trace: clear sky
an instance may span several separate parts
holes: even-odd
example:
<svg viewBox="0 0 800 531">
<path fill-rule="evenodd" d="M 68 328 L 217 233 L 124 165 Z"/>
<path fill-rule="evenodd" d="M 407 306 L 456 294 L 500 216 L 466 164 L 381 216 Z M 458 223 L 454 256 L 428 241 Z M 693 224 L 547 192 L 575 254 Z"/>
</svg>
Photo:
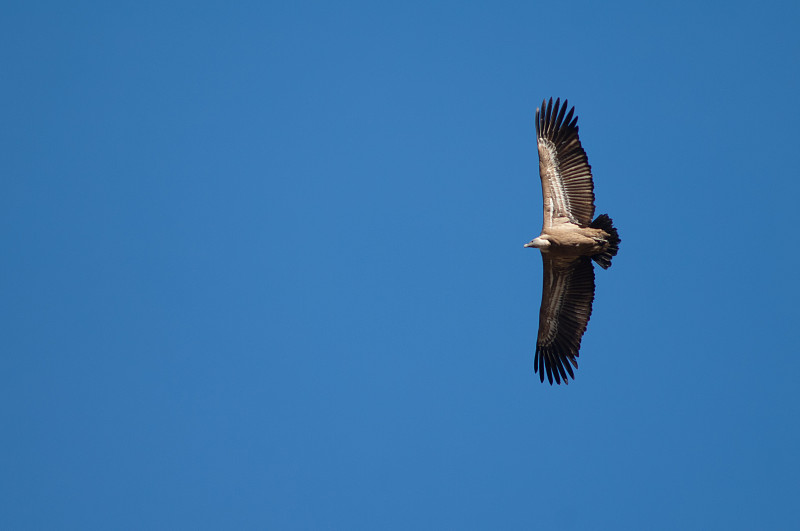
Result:
<svg viewBox="0 0 800 531">
<path fill-rule="evenodd" d="M 2 250 L 0 265 L 0 529 L 521 529 L 786 529 L 797 523 L 800 432 L 797 198 L 799 185 L 800 4 L 796 2 L 10 2 L 0 15 L 0 223 Z M 612 269 L 596 273 L 597 294 L 574 383 L 543 386 L 532 370 L 543 272 L 538 251 L 521 247 L 541 231 L 542 211 L 534 126 L 535 107 L 552 95 L 574 103 L 595 179 L 597 213 L 610 213 L 623 239 Z"/>
</svg>

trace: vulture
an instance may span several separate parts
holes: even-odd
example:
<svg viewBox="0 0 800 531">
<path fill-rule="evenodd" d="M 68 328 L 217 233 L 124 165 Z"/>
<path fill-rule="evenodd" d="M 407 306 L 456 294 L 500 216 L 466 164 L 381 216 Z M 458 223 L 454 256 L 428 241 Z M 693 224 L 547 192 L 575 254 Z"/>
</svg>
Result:
<svg viewBox="0 0 800 531">
<path fill-rule="evenodd" d="M 543 227 L 540 235 L 523 246 L 540 249 L 543 262 L 543 285 L 534 366 L 543 383 L 546 372 L 549 383 L 569 383 L 568 378 L 574 378 L 581 341 L 591 315 L 595 289 L 593 261 L 606 270 L 619 249 L 620 237 L 609 216 L 604 213 L 593 219 L 595 209 L 593 179 L 587 157 L 579 139 L 577 121 L 573 106 L 567 113 L 567 99 L 561 106 L 560 99 L 551 99 L 536 110 L 536 128 L 543 201 Z"/>
</svg>

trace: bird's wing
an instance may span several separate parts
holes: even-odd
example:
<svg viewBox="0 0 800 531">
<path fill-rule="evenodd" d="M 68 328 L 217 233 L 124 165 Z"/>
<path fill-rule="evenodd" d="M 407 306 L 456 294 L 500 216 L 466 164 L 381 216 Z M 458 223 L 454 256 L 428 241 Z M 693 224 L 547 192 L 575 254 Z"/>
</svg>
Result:
<svg viewBox="0 0 800 531">
<path fill-rule="evenodd" d="M 554 105 L 552 98 L 547 103 L 543 100 L 541 109 L 536 109 L 536 124 L 539 161 L 539 169 L 542 185 L 544 204 L 544 229 L 550 228 L 554 218 L 566 218 L 572 223 L 585 227 L 591 223 L 594 213 L 594 196 L 591 169 L 586 154 L 581 145 L 578 134 L 577 116 L 573 117 L 574 107 L 567 112 L 567 100 L 562 106 L 558 98 Z"/>
<path fill-rule="evenodd" d="M 591 315 L 595 288 L 593 266 L 589 257 L 565 258 L 552 257 L 549 253 L 542 253 L 544 280 L 534 367 L 543 383 L 546 371 L 549 382 L 568 383 L 567 375 L 575 379 L 571 363 L 576 369 L 581 341 Z"/>
</svg>

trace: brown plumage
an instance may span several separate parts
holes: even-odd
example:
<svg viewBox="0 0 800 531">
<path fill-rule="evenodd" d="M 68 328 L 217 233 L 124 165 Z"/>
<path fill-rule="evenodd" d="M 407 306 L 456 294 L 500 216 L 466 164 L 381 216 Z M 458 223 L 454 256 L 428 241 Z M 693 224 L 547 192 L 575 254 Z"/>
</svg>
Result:
<svg viewBox="0 0 800 531">
<path fill-rule="evenodd" d="M 577 116 L 574 116 L 574 107 L 567 112 L 567 101 L 561 106 L 558 98 L 554 105 L 552 98 L 536 111 L 536 127 L 544 211 L 542 234 L 524 246 L 539 248 L 542 254 L 544 278 L 534 368 L 543 382 L 546 372 L 549 383 L 568 383 L 568 377 L 574 378 L 581 340 L 591 315 L 595 287 L 592 260 L 607 270 L 618 250 L 620 239 L 610 217 L 604 214 L 592 220 L 595 208 L 591 168 L 578 136 Z"/>
</svg>

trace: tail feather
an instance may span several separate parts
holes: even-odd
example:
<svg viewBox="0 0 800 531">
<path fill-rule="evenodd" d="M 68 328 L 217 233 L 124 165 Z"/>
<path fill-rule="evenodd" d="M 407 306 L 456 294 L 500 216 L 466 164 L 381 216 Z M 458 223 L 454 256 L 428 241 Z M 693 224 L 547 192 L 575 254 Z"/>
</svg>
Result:
<svg viewBox="0 0 800 531">
<path fill-rule="evenodd" d="M 590 225 L 589 227 L 601 229 L 609 235 L 607 248 L 602 252 L 590 257 L 603 268 L 606 269 L 611 266 L 612 257 L 617 255 L 619 249 L 619 245 L 621 241 L 617 230 L 613 225 L 612 219 L 606 214 L 600 214 Z"/>
</svg>

